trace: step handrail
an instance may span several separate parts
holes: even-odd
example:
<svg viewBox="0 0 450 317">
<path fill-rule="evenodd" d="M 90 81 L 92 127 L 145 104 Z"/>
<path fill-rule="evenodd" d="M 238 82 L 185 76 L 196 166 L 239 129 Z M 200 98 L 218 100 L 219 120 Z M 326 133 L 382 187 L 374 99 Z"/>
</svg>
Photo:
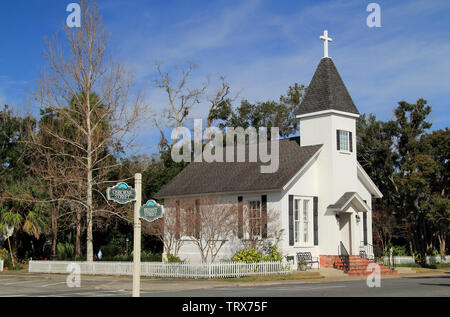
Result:
<svg viewBox="0 0 450 317">
<path fill-rule="evenodd" d="M 350 258 L 349 254 L 344 245 L 342 241 L 340 241 L 339 250 L 339 256 L 344 266 L 344 271 L 348 271 L 350 267 Z"/>
</svg>

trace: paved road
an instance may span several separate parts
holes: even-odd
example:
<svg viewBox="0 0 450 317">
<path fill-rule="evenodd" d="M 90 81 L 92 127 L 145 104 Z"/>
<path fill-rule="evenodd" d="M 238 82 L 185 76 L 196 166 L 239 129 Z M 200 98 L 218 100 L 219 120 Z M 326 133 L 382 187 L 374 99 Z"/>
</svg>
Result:
<svg viewBox="0 0 450 317">
<path fill-rule="evenodd" d="M 450 274 L 440 275 L 420 276 L 382 279 L 380 288 L 368 288 L 365 280 L 327 282 L 289 283 L 251 287 L 226 287 L 227 283 L 221 283 L 219 288 L 216 284 L 209 284 L 205 282 L 181 281 L 143 280 L 143 290 L 141 294 L 144 297 L 225 297 L 229 298 L 238 297 L 313 297 L 344 296 L 348 297 L 357 296 L 370 297 L 387 296 L 450 297 Z M 0 296 L 5 297 L 120 297 L 131 296 L 131 279 L 127 278 L 107 277 L 87 277 L 82 280 L 81 288 L 68 288 L 66 284 L 66 276 L 26 275 L 0 275 Z"/>
<path fill-rule="evenodd" d="M 387 279 L 381 280 L 381 288 L 369 288 L 365 280 L 351 281 L 345 281 L 322 283 L 294 284 L 286 285 L 276 285 L 259 287 L 237 288 L 216 288 L 213 290 L 197 290 L 175 294 L 174 296 L 195 296 L 242 297 L 339 297 L 343 296 L 348 297 L 389 297 L 393 296 L 408 297 L 412 297 L 416 296 L 421 297 L 450 297 L 450 276 L 434 276 L 432 277 L 416 277 Z"/>
</svg>

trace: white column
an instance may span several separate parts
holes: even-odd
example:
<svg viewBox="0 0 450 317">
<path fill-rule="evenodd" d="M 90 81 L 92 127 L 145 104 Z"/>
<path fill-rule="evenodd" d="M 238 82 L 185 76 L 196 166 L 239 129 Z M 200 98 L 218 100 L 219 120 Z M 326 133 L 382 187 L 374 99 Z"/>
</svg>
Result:
<svg viewBox="0 0 450 317">
<path fill-rule="evenodd" d="M 138 173 L 139 174 L 135 174 L 135 182 L 136 198 L 134 210 L 134 248 L 133 259 L 134 263 L 133 276 L 133 291 L 132 293 L 133 297 L 140 297 L 140 286 L 141 264 L 141 222 L 139 218 L 139 210 L 141 206 L 142 186 L 142 175 Z"/>
</svg>

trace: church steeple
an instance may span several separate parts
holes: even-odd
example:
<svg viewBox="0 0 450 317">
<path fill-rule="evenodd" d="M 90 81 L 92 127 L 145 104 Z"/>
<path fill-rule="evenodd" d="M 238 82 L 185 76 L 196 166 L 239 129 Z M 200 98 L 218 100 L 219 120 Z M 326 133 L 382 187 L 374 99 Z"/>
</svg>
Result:
<svg viewBox="0 0 450 317">
<path fill-rule="evenodd" d="M 297 116 L 329 110 L 335 110 L 359 115 L 359 112 L 354 103 L 331 58 L 328 57 L 328 42 L 332 42 L 332 39 L 328 37 L 328 31 L 324 30 L 324 35 L 319 38 L 324 40 L 324 56 L 321 60 L 312 79 L 302 103 L 299 107 L 296 113 Z"/>
<path fill-rule="evenodd" d="M 301 115 L 328 110 L 335 110 L 359 115 L 359 112 L 354 103 L 346 87 L 331 58 L 327 57 L 323 57 L 320 62 L 312 79 L 310 84 L 307 89 L 304 99 L 297 111 L 296 115 Z"/>
</svg>

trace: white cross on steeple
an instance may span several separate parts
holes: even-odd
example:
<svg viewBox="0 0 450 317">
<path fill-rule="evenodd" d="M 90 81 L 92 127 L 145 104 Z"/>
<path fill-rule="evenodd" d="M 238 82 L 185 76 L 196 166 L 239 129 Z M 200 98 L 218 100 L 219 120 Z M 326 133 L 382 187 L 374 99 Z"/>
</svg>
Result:
<svg viewBox="0 0 450 317">
<path fill-rule="evenodd" d="M 331 42 L 332 40 L 333 39 L 328 37 L 328 32 L 326 29 L 323 36 L 320 36 L 320 39 L 324 40 L 324 57 L 328 57 L 328 42 Z"/>
</svg>

